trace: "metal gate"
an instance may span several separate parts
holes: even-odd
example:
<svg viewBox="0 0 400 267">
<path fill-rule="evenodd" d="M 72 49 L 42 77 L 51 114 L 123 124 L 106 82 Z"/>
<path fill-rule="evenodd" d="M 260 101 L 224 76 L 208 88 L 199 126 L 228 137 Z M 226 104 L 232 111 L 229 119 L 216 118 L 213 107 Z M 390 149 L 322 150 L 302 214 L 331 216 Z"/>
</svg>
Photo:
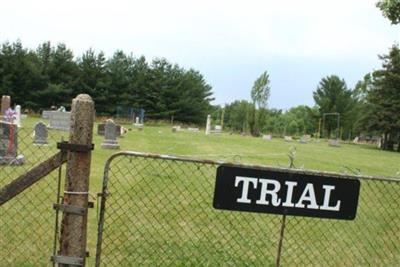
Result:
<svg viewBox="0 0 400 267">
<path fill-rule="evenodd" d="M 212 206 L 216 169 L 222 162 L 199 160 L 175 157 L 128 152 L 122 152 L 110 157 L 105 166 L 100 213 L 96 259 L 96 266 L 234 266 L 275 266 L 277 262 L 278 244 L 282 243 L 280 263 L 284 266 L 396 266 L 400 261 L 400 179 L 351 176 L 360 180 L 361 186 L 358 210 L 356 220 L 350 221 L 296 217 L 287 217 L 285 224 L 280 215 L 246 213 L 216 210 Z M 343 180 L 351 177 L 342 175 Z"/>
</svg>

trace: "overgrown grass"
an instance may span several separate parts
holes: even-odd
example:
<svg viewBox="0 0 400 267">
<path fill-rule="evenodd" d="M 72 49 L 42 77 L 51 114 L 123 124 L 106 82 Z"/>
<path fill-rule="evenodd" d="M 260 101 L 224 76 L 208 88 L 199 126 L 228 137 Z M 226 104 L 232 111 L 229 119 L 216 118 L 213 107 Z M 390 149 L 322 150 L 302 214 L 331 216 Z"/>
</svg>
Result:
<svg viewBox="0 0 400 267">
<path fill-rule="evenodd" d="M 142 202 L 128 205 L 123 209 L 116 205 L 115 212 L 119 214 L 119 220 L 108 227 L 133 232 L 123 224 L 131 224 L 144 233 L 135 232 L 127 242 L 122 239 L 115 240 L 115 246 L 123 257 L 139 251 L 144 265 L 162 265 L 162 261 L 175 265 L 199 262 L 204 265 L 213 265 L 213 262 L 240 263 L 248 262 L 253 265 L 263 265 L 259 260 L 263 250 L 259 251 L 265 240 L 275 244 L 277 240 L 279 216 L 215 212 L 211 207 L 214 173 L 212 169 L 208 171 L 206 177 L 199 177 L 199 173 L 190 177 L 178 177 L 171 174 L 164 176 L 154 175 L 161 180 L 147 181 L 134 180 L 139 174 L 134 170 L 129 170 L 129 165 L 125 164 L 127 172 L 119 178 L 121 182 L 114 185 L 130 200 L 136 199 Z M 344 144 L 339 147 L 329 147 L 326 141 L 312 141 L 306 145 L 296 142 L 288 143 L 279 138 L 268 141 L 252 137 L 226 133 L 206 136 L 203 131 L 197 133 L 184 131 L 173 133 L 170 126 L 147 126 L 141 132 L 128 125 L 124 126 L 131 130 L 124 136 L 118 139 L 122 150 L 138 151 L 161 154 L 169 154 L 200 158 L 278 166 L 288 166 L 288 152 L 293 146 L 296 151 L 295 166 L 300 168 L 339 172 L 360 172 L 367 175 L 388 176 L 396 176 L 400 170 L 400 153 L 382 151 L 372 146 Z M 301 244 L 290 244 L 299 239 L 304 245 L 316 250 L 323 248 L 330 257 L 335 257 L 337 251 L 346 247 L 355 247 L 347 253 L 357 259 L 371 255 L 374 263 L 385 257 L 385 251 L 394 255 L 390 258 L 399 260 L 400 250 L 398 244 L 388 244 L 380 240 L 375 244 L 369 244 L 370 240 L 379 240 L 383 238 L 400 240 L 399 202 L 400 194 L 399 186 L 394 187 L 384 184 L 379 190 L 374 187 L 362 188 L 361 207 L 359 212 L 364 215 L 360 226 L 368 226 L 364 232 L 357 232 L 360 228 L 351 223 L 297 218 L 288 220 L 288 225 L 294 225 L 288 231 L 288 235 L 286 255 L 293 254 L 303 257 L 304 251 Z M 55 179 L 57 175 L 53 173 L 42 182 L 0 208 L 0 267 L 4 258 L 8 266 L 46 266 L 51 253 L 54 213 L 51 209 L 51 205 L 55 200 Z M 42 148 L 29 145 L 31 141 L 29 133 L 38 119 L 30 118 L 23 122 L 25 133 L 20 152 L 24 154 L 29 162 L 23 167 L 8 167 L 0 166 L 0 187 L 20 173 L 41 161 L 56 151 L 54 143 L 49 145 L 47 153 Z M 105 161 L 116 151 L 100 149 L 103 137 L 94 134 L 95 149 L 91 169 L 91 193 L 100 192 Z M 90 267 L 93 263 L 95 252 L 97 220 L 95 211 L 91 211 L 89 217 L 88 248 L 91 256 L 88 261 Z M 160 196 L 159 191 L 173 192 L 175 188 L 182 195 L 174 205 L 160 207 L 153 203 Z M 329 242 L 322 242 L 330 228 L 335 230 L 338 242 L 334 244 L 340 248 L 329 250 Z M 269 257 L 269 261 L 264 264 L 273 264 L 276 247 L 265 248 L 265 257 Z M 193 194 L 198 194 L 209 202 L 195 201 L 191 204 L 184 201 Z M 186 214 L 192 210 L 200 214 L 195 220 L 183 217 L 179 209 Z M 149 238 L 157 235 L 157 227 L 161 227 L 167 234 L 148 242 Z M 58 131 L 51 131 L 53 142 L 66 134 Z M 359 254 L 357 245 L 345 242 L 361 242 L 359 246 L 364 247 L 364 253 Z M 230 252 L 224 249 L 229 241 L 239 245 L 232 247 Z M 258 247 L 253 251 L 244 252 L 246 244 Z M 225 240 L 219 240 L 217 244 L 209 241 L 225 235 Z M 384 201 L 375 198 L 389 189 L 385 196 Z M 346 229 L 353 227 L 351 236 L 347 236 Z M 135 214 L 125 211 L 129 207 L 136 210 Z M 317 234 L 311 226 L 315 225 L 319 229 Z M 206 225 L 213 231 L 203 231 Z M 241 231 L 247 234 L 241 235 L 232 235 Z M 253 228 L 259 229 L 261 233 L 254 233 Z M 379 217 L 384 213 L 387 217 L 383 220 Z M 147 191 L 151 182 L 152 192 Z M 178 259 L 172 259 L 172 255 L 177 255 Z M 174 183 L 168 183 L 169 179 L 173 179 Z M 50 248 L 43 249 L 46 243 Z M 234 222 L 243 222 L 235 226 Z M 161 224 L 154 224 L 159 219 Z M 166 236 L 170 240 L 162 240 Z M 122 260 L 120 264 L 128 264 Z M 223 232 L 229 229 L 233 232 Z M 160 258 L 157 253 L 163 253 Z M 296 223 L 300 221 L 308 224 Z M 363 242 L 363 235 L 367 236 Z M 239 256 L 240 251 L 245 254 Z"/>
</svg>

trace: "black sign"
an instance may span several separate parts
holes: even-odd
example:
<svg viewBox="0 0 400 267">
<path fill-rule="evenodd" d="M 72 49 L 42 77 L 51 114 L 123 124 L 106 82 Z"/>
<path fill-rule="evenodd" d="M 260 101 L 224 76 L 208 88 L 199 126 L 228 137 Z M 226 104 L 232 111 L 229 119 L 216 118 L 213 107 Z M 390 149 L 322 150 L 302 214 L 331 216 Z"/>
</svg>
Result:
<svg viewBox="0 0 400 267">
<path fill-rule="evenodd" d="M 314 175 L 293 171 L 288 172 L 282 171 L 274 171 L 252 168 L 235 167 L 222 165 L 218 167 L 213 205 L 217 209 L 291 215 L 349 220 L 353 220 L 356 215 L 359 194 L 360 184 L 359 180 Z"/>
</svg>

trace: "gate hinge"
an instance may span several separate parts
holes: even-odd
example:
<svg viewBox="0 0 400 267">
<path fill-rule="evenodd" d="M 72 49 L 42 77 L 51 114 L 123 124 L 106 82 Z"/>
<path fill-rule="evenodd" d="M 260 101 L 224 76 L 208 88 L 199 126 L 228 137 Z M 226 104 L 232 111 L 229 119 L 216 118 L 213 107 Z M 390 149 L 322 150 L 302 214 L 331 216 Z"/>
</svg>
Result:
<svg viewBox="0 0 400 267">
<path fill-rule="evenodd" d="M 56 255 L 55 256 L 51 256 L 51 261 L 55 263 L 62 264 L 74 265 L 79 266 L 83 266 L 84 262 L 84 258 L 66 256 Z"/>
<path fill-rule="evenodd" d="M 63 151 L 78 152 L 88 152 L 92 150 L 94 150 L 94 144 L 83 145 L 81 144 L 72 144 L 68 142 L 64 141 L 57 143 L 57 148 Z"/>
</svg>

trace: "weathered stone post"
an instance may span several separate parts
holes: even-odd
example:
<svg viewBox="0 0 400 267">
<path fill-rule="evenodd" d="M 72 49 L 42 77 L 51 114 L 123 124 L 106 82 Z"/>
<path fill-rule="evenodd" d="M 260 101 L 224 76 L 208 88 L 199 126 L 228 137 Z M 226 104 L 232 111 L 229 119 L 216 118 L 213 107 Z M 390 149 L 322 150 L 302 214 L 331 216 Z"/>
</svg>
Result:
<svg viewBox="0 0 400 267">
<path fill-rule="evenodd" d="M 64 213 L 62 219 L 60 241 L 59 266 L 66 266 L 85 265 L 87 230 L 87 215 L 89 184 L 89 180 L 91 161 L 91 151 L 93 127 L 95 112 L 94 107 L 94 103 L 89 95 L 84 94 L 80 94 L 72 101 L 71 120 L 71 125 L 69 143 L 65 148 L 68 152 L 67 158 L 66 177 L 63 201 L 61 209 Z M 74 264 L 70 262 L 81 263 L 82 264 Z"/>
</svg>

